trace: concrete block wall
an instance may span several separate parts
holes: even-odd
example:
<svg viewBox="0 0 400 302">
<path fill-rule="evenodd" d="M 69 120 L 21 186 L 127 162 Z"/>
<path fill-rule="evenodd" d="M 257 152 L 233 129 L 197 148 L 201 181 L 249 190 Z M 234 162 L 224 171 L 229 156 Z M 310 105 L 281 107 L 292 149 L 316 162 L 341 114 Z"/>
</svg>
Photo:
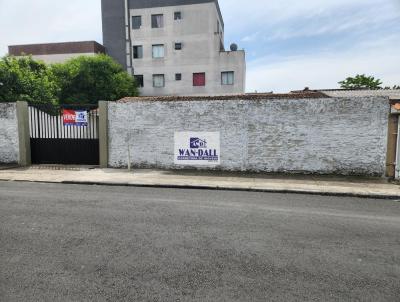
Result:
<svg viewBox="0 0 400 302">
<path fill-rule="evenodd" d="M 18 129 L 17 108 L 16 103 L 0 103 L 0 164 L 18 163 L 19 159 L 19 142 Z"/>
<path fill-rule="evenodd" d="M 364 97 L 360 98 L 283 99 L 241 100 L 151 101 L 133 101 L 125 103 L 109 103 L 108 113 L 109 149 L 109 167 L 127 167 L 127 146 L 129 141 L 132 164 L 138 167 L 146 167 L 170 169 L 184 168 L 174 165 L 174 131 L 221 131 L 221 164 L 217 169 L 231 171 L 273 172 L 300 173 L 374 175 L 384 176 L 385 170 L 389 101 L 387 97 Z"/>
</svg>

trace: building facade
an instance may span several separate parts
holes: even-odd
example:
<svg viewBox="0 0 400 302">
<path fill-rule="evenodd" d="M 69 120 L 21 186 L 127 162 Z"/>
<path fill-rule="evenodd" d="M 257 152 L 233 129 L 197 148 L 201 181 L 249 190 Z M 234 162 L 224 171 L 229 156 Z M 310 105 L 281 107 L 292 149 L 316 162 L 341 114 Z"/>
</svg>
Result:
<svg viewBox="0 0 400 302">
<path fill-rule="evenodd" d="M 35 59 L 40 60 L 48 64 L 58 63 L 62 63 L 72 58 L 84 55 L 85 56 L 92 56 L 98 54 L 105 54 L 105 48 L 100 44 L 94 41 L 82 41 L 80 42 L 74 42 L 52 43 L 39 44 L 21 45 L 13 45 L 8 47 L 9 51 L 9 55 L 16 56 L 16 57 L 30 55 Z"/>
<path fill-rule="evenodd" d="M 128 72 L 134 76 L 141 87 L 141 94 L 147 96 L 170 95 L 218 95 L 241 94 L 245 92 L 245 76 L 246 72 L 245 57 L 245 52 L 233 46 L 231 51 L 225 51 L 224 42 L 224 23 L 219 5 L 218 0 L 102 0 L 103 40 L 106 52 L 126 68 Z"/>
</svg>

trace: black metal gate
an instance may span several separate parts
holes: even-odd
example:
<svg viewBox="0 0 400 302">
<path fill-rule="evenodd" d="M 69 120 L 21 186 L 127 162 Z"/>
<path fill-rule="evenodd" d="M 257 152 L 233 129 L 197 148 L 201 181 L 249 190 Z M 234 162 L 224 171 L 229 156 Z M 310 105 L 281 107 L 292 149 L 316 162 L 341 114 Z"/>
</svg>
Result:
<svg viewBox="0 0 400 302">
<path fill-rule="evenodd" d="M 49 105 L 29 105 L 30 140 L 32 163 L 35 164 L 96 165 L 100 164 L 99 163 L 98 115 L 98 105 L 63 105 L 59 106 Z M 88 126 L 64 125 L 63 118 L 63 109 L 67 109 L 83 111 L 87 111 Z"/>
</svg>

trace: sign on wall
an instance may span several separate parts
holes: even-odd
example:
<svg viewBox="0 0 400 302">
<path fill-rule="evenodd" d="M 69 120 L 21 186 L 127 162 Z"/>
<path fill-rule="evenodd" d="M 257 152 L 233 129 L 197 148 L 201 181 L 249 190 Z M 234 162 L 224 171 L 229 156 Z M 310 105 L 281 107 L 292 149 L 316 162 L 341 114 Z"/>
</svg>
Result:
<svg viewBox="0 0 400 302">
<path fill-rule="evenodd" d="M 87 126 L 88 124 L 88 116 L 87 111 L 78 111 L 74 110 L 64 109 L 63 112 L 63 122 L 64 126 Z"/>
<path fill-rule="evenodd" d="M 215 166 L 220 164 L 220 132 L 175 132 L 174 142 L 175 140 L 174 161 L 175 165 L 208 166 Z"/>
</svg>

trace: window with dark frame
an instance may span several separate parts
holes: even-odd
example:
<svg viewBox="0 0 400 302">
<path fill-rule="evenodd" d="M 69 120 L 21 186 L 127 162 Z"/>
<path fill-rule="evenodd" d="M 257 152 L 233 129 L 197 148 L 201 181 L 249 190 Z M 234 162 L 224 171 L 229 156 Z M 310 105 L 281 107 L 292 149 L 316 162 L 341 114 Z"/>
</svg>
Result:
<svg viewBox="0 0 400 302">
<path fill-rule="evenodd" d="M 234 85 L 234 73 L 233 71 L 230 71 L 226 72 L 222 72 L 221 75 L 221 84 L 224 85 Z"/>
<path fill-rule="evenodd" d="M 141 16 L 133 16 L 132 19 L 132 29 L 140 29 L 142 25 L 142 20 Z"/>
<path fill-rule="evenodd" d="M 177 81 L 181 81 L 182 79 L 182 74 L 180 73 L 176 73 L 175 76 L 175 80 Z"/>
<path fill-rule="evenodd" d="M 175 50 L 181 50 L 182 48 L 182 43 L 175 43 Z"/>
<path fill-rule="evenodd" d="M 133 46 L 133 58 L 135 59 L 139 59 L 143 58 L 143 46 L 137 45 L 139 46 Z"/>
<path fill-rule="evenodd" d="M 144 87 L 144 76 L 142 75 L 134 75 L 135 80 L 139 88 L 140 87 Z"/>
<path fill-rule="evenodd" d="M 163 14 L 158 14 L 156 15 L 152 15 L 151 18 L 152 28 L 163 28 L 164 26 L 164 21 Z"/>
<path fill-rule="evenodd" d="M 181 12 L 174 12 L 174 20 L 182 20 L 182 16 Z"/>
<path fill-rule="evenodd" d="M 205 86 L 206 84 L 206 77 L 205 73 L 193 73 L 193 86 Z"/>
</svg>

